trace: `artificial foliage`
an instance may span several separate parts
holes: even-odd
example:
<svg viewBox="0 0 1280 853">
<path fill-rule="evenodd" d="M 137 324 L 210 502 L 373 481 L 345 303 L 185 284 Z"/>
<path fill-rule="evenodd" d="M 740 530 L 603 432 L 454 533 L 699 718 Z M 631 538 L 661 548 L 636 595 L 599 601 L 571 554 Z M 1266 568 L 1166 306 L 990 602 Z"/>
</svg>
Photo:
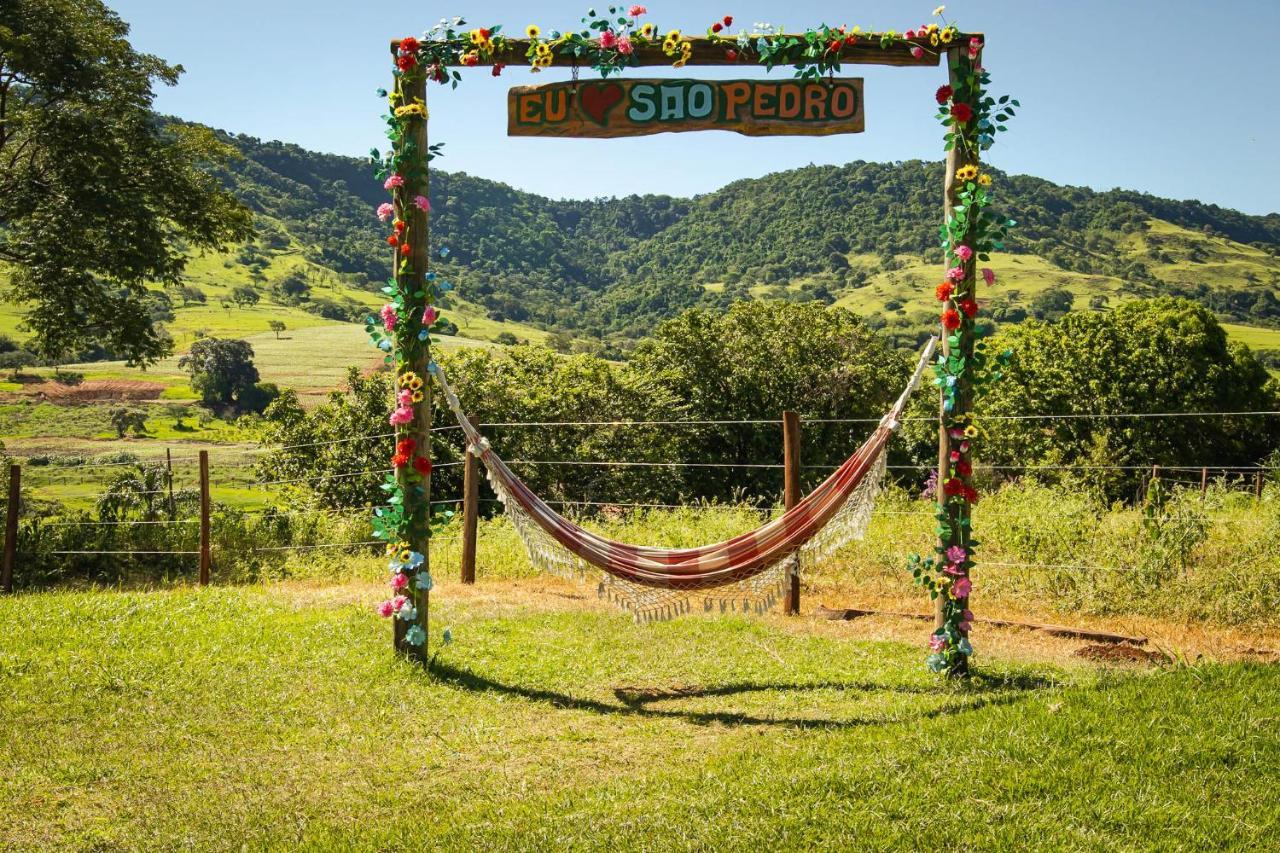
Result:
<svg viewBox="0 0 1280 853">
<path fill-rule="evenodd" d="M 945 281 L 936 288 L 946 345 L 933 370 L 941 398 L 940 416 L 951 443 L 944 471 L 938 471 L 937 554 L 912 560 L 914 577 L 942 602 L 942 626 L 931 636 L 928 663 L 932 670 L 965 673 L 972 650 L 967 635 L 972 616 L 967 607 L 976 543 L 971 534 L 970 509 L 979 497 L 972 480 L 972 457 L 981 432 L 971 412 L 974 395 L 1000 376 L 1009 354 L 988 355 L 975 321 L 980 309 L 976 297 L 977 265 L 1003 246 L 1006 229 L 1014 224 L 990 211 L 992 177 L 978 168 L 979 153 L 991 147 L 1019 106 L 1018 101 L 986 95 L 990 77 L 981 64 L 982 38 L 963 34 L 937 7 L 933 21 L 904 31 L 865 32 L 859 27 L 821 25 L 793 35 L 765 22 L 732 34 L 733 16 L 719 17 L 707 27 L 704 40 L 721 62 L 793 67 L 796 78 L 817 79 L 840 72 L 842 53 L 857 44 L 904 47 L 918 60 L 928 53 L 942 54 L 949 62 L 952 82 L 936 92 L 944 149 L 963 164 L 955 173 L 951 212 L 941 230 L 941 244 L 949 264 Z M 423 412 L 423 378 L 411 370 L 429 354 L 431 332 L 442 319 L 435 305 L 450 285 L 416 265 L 410 217 L 427 215 L 431 203 L 425 194 L 428 162 L 441 153 L 438 145 L 421 150 L 413 138 L 428 115 L 426 101 L 413 95 L 425 81 L 457 87 L 463 78 L 457 67 L 488 66 L 495 77 L 514 59 L 524 59 L 534 73 L 567 58 L 575 76 L 586 66 L 605 78 L 640 64 L 636 49 L 660 47 L 676 69 L 687 64 L 695 52 L 694 42 L 678 29 L 664 31 L 646 18 L 649 10 L 639 4 L 588 10 L 577 27 L 560 30 L 529 23 L 521 41 L 511 40 L 500 25 L 470 28 L 463 18 L 444 19 L 420 38 L 409 36 L 394 42 L 394 89 L 378 93 L 388 99 L 387 132 L 392 148 L 387 155 L 371 152 L 376 171 L 391 199 L 375 212 L 388 229 L 385 240 L 393 254 L 394 276 L 384 289 L 390 301 L 366 324 L 371 339 L 398 375 L 396 405 L 388 419 L 399 439 L 385 486 L 387 505 L 376 511 L 374 534 L 388 542 L 394 597 L 380 605 L 383 615 L 414 623 L 404 637 L 412 646 L 425 643 L 411 589 L 430 590 L 431 582 L 424 554 L 407 544 L 430 536 L 430 447 L 418 447 L 408 433 Z M 981 275 L 993 285 L 994 273 L 983 267 Z"/>
</svg>

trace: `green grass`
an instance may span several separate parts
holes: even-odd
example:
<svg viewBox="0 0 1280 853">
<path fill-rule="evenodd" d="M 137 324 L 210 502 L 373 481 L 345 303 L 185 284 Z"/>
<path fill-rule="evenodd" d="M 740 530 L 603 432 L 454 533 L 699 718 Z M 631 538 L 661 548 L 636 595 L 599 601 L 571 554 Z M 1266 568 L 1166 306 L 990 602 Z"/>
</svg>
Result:
<svg viewBox="0 0 1280 853">
<path fill-rule="evenodd" d="M 457 642 L 441 651 L 431 674 L 389 655 L 388 625 L 372 614 L 376 586 L 226 588 L 21 595 L 0 601 L 0 621 L 11 629 L 0 657 L 0 811 L 0 841 L 10 847 L 260 849 L 869 849 L 882 848 L 1185 849 L 1263 847 L 1280 832 L 1280 732 L 1274 716 L 1280 669 L 1258 665 L 1208 665 L 1128 675 L 987 660 L 971 686 L 951 685 L 923 671 L 919 647 L 857 640 L 804 622 L 692 617 L 647 627 L 549 595 L 484 582 L 471 593 L 445 583 L 433 598 L 433 643 L 449 625 Z"/>
</svg>

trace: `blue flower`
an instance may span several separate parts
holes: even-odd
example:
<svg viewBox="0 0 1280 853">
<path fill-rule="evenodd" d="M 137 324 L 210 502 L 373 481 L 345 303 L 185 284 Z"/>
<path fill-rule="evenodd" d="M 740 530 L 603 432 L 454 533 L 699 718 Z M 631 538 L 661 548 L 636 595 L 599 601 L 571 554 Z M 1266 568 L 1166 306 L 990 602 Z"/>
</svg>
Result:
<svg viewBox="0 0 1280 853">
<path fill-rule="evenodd" d="M 928 655 L 926 663 L 930 671 L 936 673 L 942 672 L 946 667 L 946 658 L 941 654 L 936 653 Z"/>
<path fill-rule="evenodd" d="M 406 622 L 413 622 L 417 620 L 418 612 L 414 606 L 407 604 L 396 612 L 397 618 Z"/>
<path fill-rule="evenodd" d="M 454 285 L 450 282 L 446 281 L 441 281 L 437 287 L 442 292 L 448 292 L 454 289 Z"/>
<path fill-rule="evenodd" d="M 973 648 L 968 638 L 962 638 L 957 645 L 958 650 L 967 657 L 973 655 Z"/>
<path fill-rule="evenodd" d="M 447 247 L 442 247 L 439 252 L 440 258 L 447 258 L 450 253 L 450 249 Z"/>
<path fill-rule="evenodd" d="M 405 635 L 405 641 L 411 645 L 415 646 L 419 646 L 423 645 L 426 639 L 426 634 L 421 626 L 415 624 L 408 629 Z"/>
<path fill-rule="evenodd" d="M 378 348 L 386 352 L 391 352 L 393 344 L 391 340 L 387 339 L 384 339 L 378 343 Z"/>
<path fill-rule="evenodd" d="M 429 333 L 427 329 L 421 329 L 418 334 L 418 341 L 425 341 L 429 337 Z"/>
<path fill-rule="evenodd" d="M 415 577 L 415 585 L 418 590 L 429 591 L 433 588 L 433 579 L 429 572 L 423 571 L 417 573 Z"/>
<path fill-rule="evenodd" d="M 442 639 L 444 645 L 449 645 L 452 641 L 452 636 L 451 629 L 446 628 L 443 633 Z"/>
<path fill-rule="evenodd" d="M 433 281 L 436 279 L 436 275 L 434 271 L 430 271 L 425 274 L 425 279 L 428 281 Z"/>
</svg>

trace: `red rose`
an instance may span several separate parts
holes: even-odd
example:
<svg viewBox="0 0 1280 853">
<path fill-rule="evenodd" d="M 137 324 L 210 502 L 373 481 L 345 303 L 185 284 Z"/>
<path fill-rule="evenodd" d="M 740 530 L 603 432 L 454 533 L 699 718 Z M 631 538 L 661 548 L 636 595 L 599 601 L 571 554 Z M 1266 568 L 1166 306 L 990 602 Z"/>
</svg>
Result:
<svg viewBox="0 0 1280 853">
<path fill-rule="evenodd" d="M 972 318 L 978 313 L 979 307 L 977 302 L 971 298 L 966 298 L 959 301 L 958 305 L 960 309 L 967 317 Z"/>
<path fill-rule="evenodd" d="M 730 61 L 736 61 L 738 57 L 737 51 L 733 49 L 726 50 L 726 58 Z"/>
<path fill-rule="evenodd" d="M 480 28 L 478 33 L 482 41 L 486 41 L 490 39 L 491 33 L 489 29 L 484 28 Z"/>
<path fill-rule="evenodd" d="M 961 124 L 966 123 L 972 118 L 972 108 L 967 104 L 962 102 L 952 103 L 950 112 L 952 117 Z"/>
<path fill-rule="evenodd" d="M 398 245 L 398 238 L 395 234 L 387 236 L 387 245 L 394 247 Z"/>
<path fill-rule="evenodd" d="M 959 313 L 953 309 L 946 309 L 941 316 L 941 321 L 944 327 L 948 330 L 955 330 L 960 326 L 961 322 Z"/>
<path fill-rule="evenodd" d="M 954 93 L 953 88 L 949 85 L 942 85 L 937 91 L 935 96 L 938 104 L 943 105 L 947 103 L 950 100 Z"/>
<path fill-rule="evenodd" d="M 725 27 L 732 26 L 733 20 L 733 16 L 726 15 L 723 19 L 723 23 Z"/>
<path fill-rule="evenodd" d="M 501 63 L 495 63 L 492 68 L 492 76 L 497 77 L 501 76 L 501 74 L 505 67 L 505 65 Z"/>
<path fill-rule="evenodd" d="M 946 496 L 950 497 L 962 494 L 965 488 L 963 482 L 958 478 L 950 478 L 943 483 L 943 491 Z"/>
<path fill-rule="evenodd" d="M 976 504 L 979 500 L 979 492 L 974 488 L 966 485 L 963 489 L 963 496 L 965 501 L 970 504 Z"/>
<path fill-rule="evenodd" d="M 410 460 L 408 456 L 397 453 L 392 458 L 392 465 L 396 468 L 401 468 L 409 464 Z"/>
<path fill-rule="evenodd" d="M 834 53 L 838 52 L 844 44 L 843 39 L 835 39 L 828 44 L 828 51 Z"/>
<path fill-rule="evenodd" d="M 950 281 L 945 281 L 938 285 L 935 291 L 935 296 L 938 301 L 945 301 L 949 299 L 953 292 L 953 286 Z"/>
<path fill-rule="evenodd" d="M 417 63 L 416 57 L 412 55 L 401 55 L 396 58 L 396 63 L 399 69 L 404 72 L 407 72 L 413 68 Z"/>
<path fill-rule="evenodd" d="M 848 34 L 845 39 L 845 44 L 851 46 L 857 43 L 857 34 Z"/>
<path fill-rule="evenodd" d="M 401 53 L 414 54 L 420 49 L 420 42 L 415 38 L 411 36 L 403 38 L 400 42 L 399 49 Z"/>
<path fill-rule="evenodd" d="M 962 477 L 969 477 L 972 473 L 972 466 L 968 461 L 960 460 L 955 463 L 956 473 Z"/>
<path fill-rule="evenodd" d="M 402 255 L 407 257 L 411 254 L 412 250 L 411 245 L 407 243 L 405 243 L 400 246 L 400 251 Z"/>
<path fill-rule="evenodd" d="M 464 66 L 471 67 L 476 67 L 479 63 L 479 55 L 475 52 L 470 52 L 465 54 L 461 58 L 461 62 Z"/>
<path fill-rule="evenodd" d="M 723 28 L 722 24 L 717 22 L 711 26 L 711 31 L 714 33 L 719 33 Z"/>
<path fill-rule="evenodd" d="M 417 473 L 425 477 L 431 473 L 432 467 L 432 463 L 430 459 L 420 456 L 415 458 L 413 465 Z"/>
<path fill-rule="evenodd" d="M 416 448 L 416 442 L 413 438 L 408 437 L 398 440 L 396 450 L 397 455 L 403 455 L 408 456 L 412 454 Z"/>
</svg>

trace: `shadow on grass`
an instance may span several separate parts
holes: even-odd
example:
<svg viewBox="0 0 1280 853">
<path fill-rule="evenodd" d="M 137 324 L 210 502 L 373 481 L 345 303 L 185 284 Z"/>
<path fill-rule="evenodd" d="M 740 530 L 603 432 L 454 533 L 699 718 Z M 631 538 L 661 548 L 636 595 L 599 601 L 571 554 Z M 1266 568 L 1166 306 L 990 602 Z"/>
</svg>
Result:
<svg viewBox="0 0 1280 853">
<path fill-rule="evenodd" d="M 662 688 L 620 687 L 613 690 L 618 703 L 570 695 L 554 690 L 507 683 L 437 659 L 430 664 L 430 673 L 444 685 L 476 693 L 496 693 L 547 704 L 560 709 L 577 710 L 606 715 L 675 719 L 700 725 L 765 726 L 801 729 L 844 729 L 941 718 L 990 706 L 1008 705 L 1025 699 L 1031 692 L 1060 686 L 1060 682 L 1045 676 L 1011 673 L 982 674 L 966 684 L 939 682 L 935 685 L 894 685 L 871 682 L 837 681 L 798 683 L 774 682 L 738 682 L 715 686 Z M 768 717 L 737 711 L 700 711 L 650 707 L 650 703 L 671 700 L 733 696 L 758 692 L 798 692 L 842 689 L 870 695 L 890 693 L 940 697 L 945 701 L 939 708 L 925 708 L 905 714 L 846 718 Z"/>
</svg>

